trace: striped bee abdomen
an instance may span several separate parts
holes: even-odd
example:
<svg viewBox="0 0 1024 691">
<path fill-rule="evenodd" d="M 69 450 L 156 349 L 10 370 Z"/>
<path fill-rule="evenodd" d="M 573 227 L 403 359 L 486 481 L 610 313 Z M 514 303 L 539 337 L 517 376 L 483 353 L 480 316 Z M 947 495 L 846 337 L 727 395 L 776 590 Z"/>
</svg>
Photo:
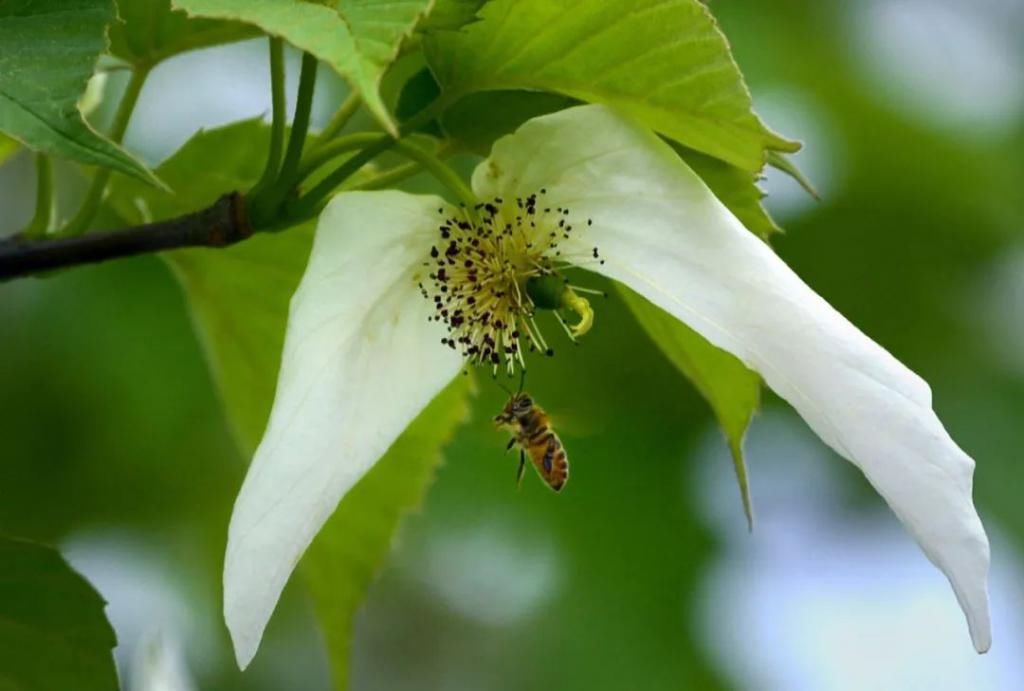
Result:
<svg viewBox="0 0 1024 691">
<path fill-rule="evenodd" d="M 553 490 L 560 491 L 568 477 L 568 463 L 566 453 L 557 435 L 549 427 L 537 442 L 529 447 L 529 452 L 538 471 L 541 476 Z"/>
</svg>

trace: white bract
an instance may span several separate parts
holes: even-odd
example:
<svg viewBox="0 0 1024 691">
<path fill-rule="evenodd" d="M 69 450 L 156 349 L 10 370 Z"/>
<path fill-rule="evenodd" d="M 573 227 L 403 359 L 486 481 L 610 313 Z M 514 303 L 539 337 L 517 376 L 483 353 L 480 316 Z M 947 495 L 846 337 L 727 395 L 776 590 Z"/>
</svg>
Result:
<svg viewBox="0 0 1024 691">
<path fill-rule="evenodd" d="M 474 218 L 438 198 L 391 191 L 339 193 L 321 216 L 309 266 L 292 302 L 279 381 L 270 421 L 233 510 L 225 566 L 225 614 L 240 665 L 250 662 L 276 602 L 297 561 L 343 496 L 387 450 L 407 425 L 460 370 L 466 361 L 511 369 L 523 363 L 523 350 L 548 348 L 530 316 L 545 296 L 527 286 L 541 279 L 562 281 L 567 264 L 579 264 L 625 284 L 758 372 L 830 447 L 859 467 L 931 559 L 948 578 L 965 613 L 975 647 L 983 653 L 990 645 L 987 585 L 990 546 L 972 502 L 973 461 L 951 439 L 932 410 L 929 386 L 845 319 L 801 281 L 766 244 L 746 230 L 685 163 L 658 136 L 603 107 L 592 104 L 537 118 L 499 141 L 471 178 L 474 192 L 485 205 Z M 591 316 L 585 301 L 571 288 L 554 292 L 556 302 L 580 315 L 569 336 L 583 332 Z"/>
</svg>

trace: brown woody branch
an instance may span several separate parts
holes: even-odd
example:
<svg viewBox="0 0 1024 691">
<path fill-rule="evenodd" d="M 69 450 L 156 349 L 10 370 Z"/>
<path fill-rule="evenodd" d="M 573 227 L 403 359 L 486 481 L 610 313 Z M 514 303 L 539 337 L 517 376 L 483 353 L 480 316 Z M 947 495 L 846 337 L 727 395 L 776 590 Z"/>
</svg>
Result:
<svg viewBox="0 0 1024 691">
<path fill-rule="evenodd" d="M 252 230 L 247 217 L 245 198 L 236 191 L 220 197 L 214 204 L 204 209 L 171 219 L 107 232 L 96 232 L 76 237 L 56 238 L 25 238 L 17 236 L 0 242 L 0 282 L 41 272 L 136 255 L 188 247 L 224 247 L 251 237 Z"/>
</svg>

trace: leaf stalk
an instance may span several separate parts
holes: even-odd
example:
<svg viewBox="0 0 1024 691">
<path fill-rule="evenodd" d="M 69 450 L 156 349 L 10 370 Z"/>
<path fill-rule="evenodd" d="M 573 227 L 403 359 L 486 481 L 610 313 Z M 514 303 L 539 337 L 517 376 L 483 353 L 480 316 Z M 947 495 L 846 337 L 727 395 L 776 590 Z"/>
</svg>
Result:
<svg viewBox="0 0 1024 691">
<path fill-rule="evenodd" d="M 297 183 L 297 172 L 305 146 L 316 83 L 316 75 L 318 67 L 318 59 L 310 53 L 303 53 L 296 104 L 288 144 L 280 170 L 273 184 L 262 190 L 257 188 L 252 197 L 252 215 L 254 226 L 258 228 L 273 227 L 280 214 L 282 205 Z"/>
<path fill-rule="evenodd" d="M 272 111 L 271 136 L 266 164 L 262 176 L 254 189 L 259 190 L 270 186 L 278 176 L 284 144 L 284 137 L 287 117 L 286 108 L 285 80 L 283 40 L 277 37 L 269 37 L 269 64 L 271 81 Z"/>
</svg>

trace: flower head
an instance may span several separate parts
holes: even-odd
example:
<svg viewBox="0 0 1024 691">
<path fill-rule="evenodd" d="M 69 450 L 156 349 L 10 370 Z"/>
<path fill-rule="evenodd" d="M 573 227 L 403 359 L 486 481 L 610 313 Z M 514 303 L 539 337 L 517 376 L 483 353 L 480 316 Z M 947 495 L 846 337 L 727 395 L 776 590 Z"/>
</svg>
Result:
<svg viewBox="0 0 1024 691">
<path fill-rule="evenodd" d="M 562 273 L 571 268 L 602 262 L 597 246 L 586 255 L 561 250 L 562 243 L 583 234 L 592 221 L 579 222 L 567 208 L 544 205 L 545 187 L 536 192 L 510 199 L 495 197 L 477 205 L 472 213 L 462 212 L 446 217 L 444 207 L 439 207 L 438 241 L 430 250 L 427 281 L 418 283 L 424 297 L 433 302 L 434 318 L 444 323 L 448 332 L 440 342 L 457 351 L 470 363 L 491 365 L 496 370 L 502 362 L 510 373 L 519 365 L 525 368 L 524 348 L 550 355 L 554 352 L 545 339 L 534 317 L 537 309 L 569 309 L 579 314 L 579 322 L 570 328 L 556 310 L 555 315 L 571 339 L 584 334 L 592 324 L 593 314 L 588 301 L 576 292 L 587 290 L 570 284 Z"/>
<path fill-rule="evenodd" d="M 233 511 L 225 567 L 225 614 L 241 665 L 251 660 L 272 610 L 296 562 L 345 493 L 364 475 L 423 407 L 462 369 L 465 360 L 509 368 L 524 364 L 524 349 L 549 350 L 532 317 L 537 309 L 564 309 L 577 314 L 571 337 L 588 329 L 594 312 L 566 278 L 581 264 L 629 287 L 762 375 L 768 386 L 790 403 L 825 443 L 860 468 L 930 558 L 947 576 L 967 617 L 975 648 L 984 652 L 991 641 L 986 587 L 990 547 L 971 499 L 974 462 L 951 439 L 932 410 L 929 386 L 845 319 L 801 281 L 767 245 L 747 231 L 684 162 L 653 133 L 602 106 L 581 106 L 529 121 L 515 133 L 496 142 L 490 157 L 473 172 L 472 186 L 483 207 L 463 210 L 436 198 L 391 191 L 340 193 L 322 214 L 307 271 L 293 299 L 275 401 L 268 425 Z"/>
</svg>

